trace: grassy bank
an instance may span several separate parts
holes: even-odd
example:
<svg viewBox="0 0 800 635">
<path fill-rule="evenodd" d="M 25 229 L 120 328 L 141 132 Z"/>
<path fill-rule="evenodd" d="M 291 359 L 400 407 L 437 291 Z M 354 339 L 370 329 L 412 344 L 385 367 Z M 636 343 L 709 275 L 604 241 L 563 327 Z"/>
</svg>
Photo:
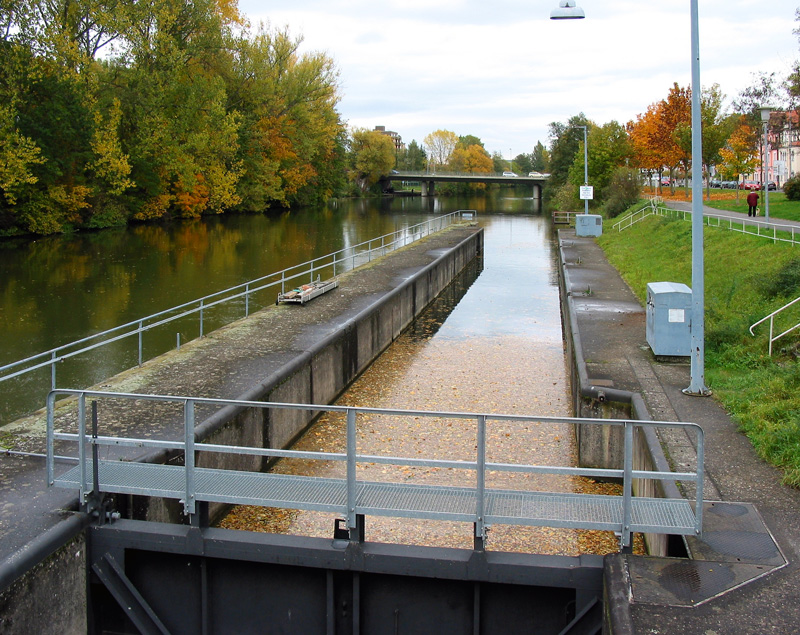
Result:
<svg viewBox="0 0 800 635">
<path fill-rule="evenodd" d="M 750 439 L 761 457 L 784 470 L 786 484 L 800 488 L 800 362 L 798 358 L 800 334 L 791 335 L 777 342 L 771 359 L 767 354 L 768 325 L 760 326 L 754 339 L 748 331 L 749 326 L 800 294 L 800 248 L 716 228 L 705 228 L 706 331 L 706 380 L 716 399 L 720 400 Z M 652 217 L 621 233 L 607 232 L 599 240 L 609 258 L 644 304 L 647 282 L 663 281 L 682 282 L 691 286 L 691 223 L 680 220 L 666 220 Z M 776 324 L 776 334 L 800 320 L 800 309 Z"/>
</svg>

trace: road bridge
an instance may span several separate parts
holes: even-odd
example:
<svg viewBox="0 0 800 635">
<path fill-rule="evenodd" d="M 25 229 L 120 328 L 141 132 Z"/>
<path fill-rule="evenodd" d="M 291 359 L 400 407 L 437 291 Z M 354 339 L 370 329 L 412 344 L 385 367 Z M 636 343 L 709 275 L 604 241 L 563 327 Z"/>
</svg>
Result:
<svg viewBox="0 0 800 635">
<path fill-rule="evenodd" d="M 390 174 L 382 177 L 381 181 L 385 183 L 400 181 L 420 182 L 422 196 L 433 196 L 435 189 L 435 183 L 474 183 L 520 185 L 529 185 L 533 187 L 534 198 L 541 199 L 543 187 L 549 179 L 549 175 L 539 174 L 531 176 L 510 176 L 496 173 L 490 174 L 452 173 L 445 172 L 435 173 L 408 171 L 394 171 Z"/>
</svg>

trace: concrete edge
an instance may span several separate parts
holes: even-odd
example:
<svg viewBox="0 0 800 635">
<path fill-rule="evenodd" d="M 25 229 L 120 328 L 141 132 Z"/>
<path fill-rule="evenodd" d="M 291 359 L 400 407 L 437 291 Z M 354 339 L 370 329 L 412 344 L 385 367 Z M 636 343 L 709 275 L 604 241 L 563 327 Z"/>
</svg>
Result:
<svg viewBox="0 0 800 635">
<path fill-rule="evenodd" d="M 0 563 L 0 591 L 5 590 L 37 565 L 45 560 L 82 532 L 91 522 L 90 515 L 76 511 L 64 520 L 36 538 Z"/>
</svg>

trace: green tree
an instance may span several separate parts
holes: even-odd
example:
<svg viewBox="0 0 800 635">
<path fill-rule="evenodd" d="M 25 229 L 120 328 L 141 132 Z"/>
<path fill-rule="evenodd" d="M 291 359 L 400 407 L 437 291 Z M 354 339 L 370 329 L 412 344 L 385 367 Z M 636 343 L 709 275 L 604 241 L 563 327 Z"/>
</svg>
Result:
<svg viewBox="0 0 800 635">
<path fill-rule="evenodd" d="M 381 176 L 387 175 L 395 164 L 395 147 L 391 138 L 377 131 L 361 128 L 353 129 L 350 147 L 351 157 L 351 178 L 363 192 L 378 182 Z"/>
<path fill-rule="evenodd" d="M 538 140 L 531 155 L 531 166 L 532 170 L 542 173 L 547 173 L 549 170 L 550 156 L 548 151 L 542 142 Z"/>
<path fill-rule="evenodd" d="M 419 146 L 416 140 L 412 140 L 401 153 L 398 165 L 398 169 L 409 171 L 421 171 L 425 170 L 426 158 L 425 150 Z"/>
<path fill-rule="evenodd" d="M 551 198 L 568 182 L 570 170 L 578 153 L 582 154 L 583 129 L 577 126 L 591 125 L 584 114 L 581 113 L 570 118 L 567 123 L 555 122 L 550 124 L 551 149 L 550 154 L 550 177 L 544 191 L 546 197 Z"/>
</svg>

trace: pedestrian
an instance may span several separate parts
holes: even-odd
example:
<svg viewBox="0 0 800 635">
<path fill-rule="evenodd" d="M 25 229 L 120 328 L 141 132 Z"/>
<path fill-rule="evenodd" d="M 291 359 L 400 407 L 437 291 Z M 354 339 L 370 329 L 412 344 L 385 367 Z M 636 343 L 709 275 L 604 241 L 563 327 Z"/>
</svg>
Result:
<svg viewBox="0 0 800 635">
<path fill-rule="evenodd" d="M 749 206 L 748 215 L 750 217 L 755 217 L 757 212 L 757 207 L 759 199 L 758 192 L 753 190 L 748 194 L 747 198 L 748 208 Z"/>
</svg>

